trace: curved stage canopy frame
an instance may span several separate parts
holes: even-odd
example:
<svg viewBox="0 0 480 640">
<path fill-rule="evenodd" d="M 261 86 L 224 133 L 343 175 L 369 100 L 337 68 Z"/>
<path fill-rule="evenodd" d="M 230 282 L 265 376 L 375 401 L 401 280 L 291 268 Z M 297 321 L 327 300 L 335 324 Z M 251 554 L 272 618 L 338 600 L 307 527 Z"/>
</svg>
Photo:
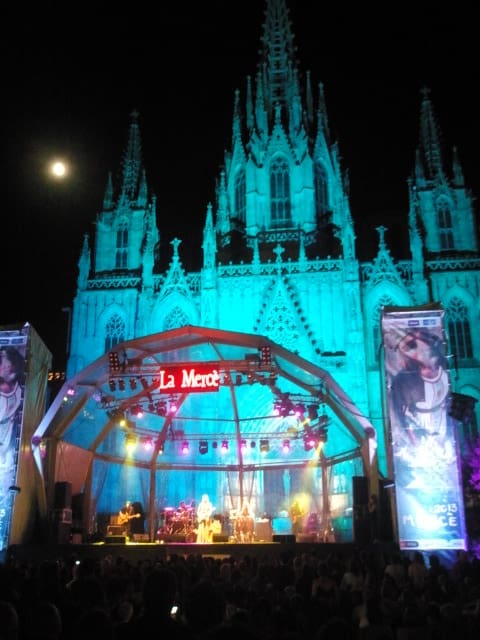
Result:
<svg viewBox="0 0 480 640">
<path fill-rule="evenodd" d="M 252 476 L 268 470 L 300 470 L 313 465 L 322 469 L 321 510 L 324 515 L 330 511 L 329 490 L 326 470 L 351 459 L 361 462 L 361 474 L 373 478 L 376 462 L 376 435 L 373 426 L 328 372 L 262 336 L 193 326 L 184 327 L 123 342 L 64 383 L 35 432 L 32 441 L 34 456 L 45 482 L 46 508 L 52 508 L 54 482 L 71 481 L 74 493 L 83 493 L 90 510 L 116 510 L 121 490 L 143 492 L 151 514 L 167 501 L 165 477 L 175 478 L 174 486 L 182 486 L 182 477 L 194 482 L 196 494 L 212 491 L 212 481 L 206 479 L 209 471 L 229 476 L 230 505 L 252 497 Z M 105 470 L 110 466 L 129 469 L 130 479 L 126 488 L 121 487 L 121 472 L 111 475 Z M 260 504 L 262 490 L 257 486 L 255 501 L 259 510 L 266 511 L 266 504 Z M 152 517 L 148 528 L 152 538 L 155 525 Z M 142 475 L 141 481 L 131 479 L 136 471 Z M 126 444 L 137 445 L 132 452 Z"/>
</svg>

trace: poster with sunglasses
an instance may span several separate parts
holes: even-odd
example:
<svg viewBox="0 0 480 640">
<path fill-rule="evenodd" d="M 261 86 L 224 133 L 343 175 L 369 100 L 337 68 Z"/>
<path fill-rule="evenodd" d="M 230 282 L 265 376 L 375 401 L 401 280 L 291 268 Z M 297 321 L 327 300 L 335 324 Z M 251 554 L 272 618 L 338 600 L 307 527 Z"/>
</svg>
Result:
<svg viewBox="0 0 480 640">
<path fill-rule="evenodd" d="M 385 392 L 391 468 L 394 478 L 399 548 L 424 550 L 439 549 L 466 549 L 466 537 L 460 459 L 454 419 L 450 415 L 451 390 L 449 364 L 444 327 L 444 310 L 437 304 L 423 307 L 384 307 L 382 315 L 382 329 L 386 388 Z"/>
</svg>

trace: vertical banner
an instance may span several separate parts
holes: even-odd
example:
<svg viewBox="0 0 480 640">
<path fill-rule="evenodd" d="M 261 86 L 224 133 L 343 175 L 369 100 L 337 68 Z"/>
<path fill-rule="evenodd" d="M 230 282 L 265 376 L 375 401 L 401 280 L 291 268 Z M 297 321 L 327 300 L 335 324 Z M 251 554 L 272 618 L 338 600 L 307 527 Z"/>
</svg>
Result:
<svg viewBox="0 0 480 640">
<path fill-rule="evenodd" d="M 16 481 L 23 415 L 26 369 L 26 353 L 28 338 L 28 328 L 19 330 L 0 330 L 0 552 L 7 548 L 9 541 L 10 525 L 13 513 L 14 496 L 17 490 Z"/>
<path fill-rule="evenodd" d="M 385 307 L 382 314 L 382 330 L 385 361 L 387 409 L 389 418 L 392 460 L 396 502 L 399 544 L 401 549 L 467 549 L 460 460 L 455 420 L 448 414 L 451 398 L 449 366 L 446 357 L 444 322 L 444 310 L 437 304 L 426 307 Z"/>
</svg>

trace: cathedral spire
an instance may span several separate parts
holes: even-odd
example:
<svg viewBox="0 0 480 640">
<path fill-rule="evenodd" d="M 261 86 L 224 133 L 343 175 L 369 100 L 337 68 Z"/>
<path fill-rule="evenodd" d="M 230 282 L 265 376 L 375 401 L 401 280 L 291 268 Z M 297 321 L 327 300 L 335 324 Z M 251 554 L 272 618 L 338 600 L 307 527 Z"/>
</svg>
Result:
<svg viewBox="0 0 480 640">
<path fill-rule="evenodd" d="M 261 65 L 264 65 L 264 80 L 266 84 L 264 90 L 267 110 L 271 116 L 275 105 L 280 104 L 283 108 L 290 103 L 290 97 L 296 81 L 296 68 L 294 40 L 288 11 L 285 0 L 268 0 L 265 15 L 264 29 L 262 38 Z"/>
<path fill-rule="evenodd" d="M 131 115 L 131 121 L 128 140 L 126 150 L 123 157 L 122 166 L 123 171 L 122 174 L 121 197 L 122 201 L 126 200 L 131 202 L 136 200 L 139 194 L 139 184 L 143 174 L 141 146 L 141 140 L 138 119 L 139 113 L 135 109 Z"/>
<path fill-rule="evenodd" d="M 104 210 L 110 210 L 113 206 L 113 183 L 112 174 L 110 171 L 108 174 L 107 183 L 104 196 L 103 207 Z"/>
<path fill-rule="evenodd" d="M 427 180 L 444 181 L 445 178 L 441 147 L 440 135 L 430 98 L 430 90 L 425 87 L 422 91 L 423 96 L 421 105 L 419 153 L 417 160 L 422 166 L 421 170 Z"/>
</svg>

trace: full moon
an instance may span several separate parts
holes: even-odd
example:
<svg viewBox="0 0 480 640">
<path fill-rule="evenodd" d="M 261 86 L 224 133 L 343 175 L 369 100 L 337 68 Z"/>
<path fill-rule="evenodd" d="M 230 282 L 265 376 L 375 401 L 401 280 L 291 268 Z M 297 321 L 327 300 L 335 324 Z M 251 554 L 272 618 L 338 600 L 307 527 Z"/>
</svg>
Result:
<svg viewBox="0 0 480 640">
<path fill-rule="evenodd" d="M 54 161 L 51 165 L 51 172 L 54 177 L 59 178 L 64 178 L 67 173 L 67 168 L 66 164 L 62 161 Z"/>
</svg>

